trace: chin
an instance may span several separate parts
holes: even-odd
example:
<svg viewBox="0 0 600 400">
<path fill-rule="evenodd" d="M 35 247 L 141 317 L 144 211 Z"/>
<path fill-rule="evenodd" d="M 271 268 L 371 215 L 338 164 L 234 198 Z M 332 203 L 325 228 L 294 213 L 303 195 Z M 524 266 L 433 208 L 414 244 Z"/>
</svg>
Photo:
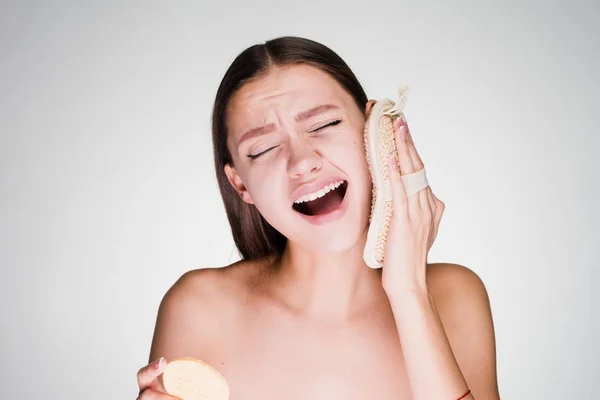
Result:
<svg viewBox="0 0 600 400">
<path fill-rule="evenodd" d="M 289 241 L 311 252 L 326 254 L 343 253 L 351 251 L 357 246 L 363 246 L 366 241 L 366 234 L 368 226 L 368 217 L 369 203 L 359 205 L 357 201 L 353 207 L 350 205 L 343 216 L 336 220 L 326 223 L 316 225 L 310 222 L 304 221 L 292 220 L 287 223 L 285 227 L 282 227 L 283 233 Z"/>
</svg>

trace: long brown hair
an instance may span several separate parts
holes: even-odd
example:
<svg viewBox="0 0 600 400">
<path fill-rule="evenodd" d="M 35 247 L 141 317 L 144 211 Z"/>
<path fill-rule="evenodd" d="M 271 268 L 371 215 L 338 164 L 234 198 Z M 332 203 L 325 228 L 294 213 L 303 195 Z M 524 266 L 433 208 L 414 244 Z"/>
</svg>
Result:
<svg viewBox="0 0 600 400">
<path fill-rule="evenodd" d="M 234 164 L 227 145 L 227 132 L 226 115 L 229 102 L 238 89 L 248 82 L 266 75 L 272 67 L 282 67 L 297 64 L 307 64 L 318 68 L 332 76 L 354 99 L 360 110 L 364 112 L 368 99 L 363 88 L 352 71 L 339 55 L 324 45 L 309 39 L 292 36 L 286 36 L 273 39 L 261 44 L 252 45 L 240 53 L 234 60 L 226 72 L 217 90 L 212 117 L 212 131 L 215 172 L 236 247 L 242 259 L 256 259 L 271 255 L 281 255 L 285 247 L 287 239 L 264 219 L 255 206 L 244 202 L 230 184 L 224 171 L 224 167 L 227 163 Z"/>
</svg>

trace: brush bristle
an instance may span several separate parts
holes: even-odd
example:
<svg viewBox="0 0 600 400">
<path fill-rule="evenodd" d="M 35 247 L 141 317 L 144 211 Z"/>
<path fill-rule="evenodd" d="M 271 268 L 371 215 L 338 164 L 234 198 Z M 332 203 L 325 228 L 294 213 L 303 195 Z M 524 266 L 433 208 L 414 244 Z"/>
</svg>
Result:
<svg viewBox="0 0 600 400">
<path fill-rule="evenodd" d="M 385 181 L 389 181 L 388 161 L 392 156 L 397 157 L 397 152 L 394 134 L 393 121 L 391 117 L 384 115 L 379 118 L 379 133 L 377 137 L 378 142 L 379 156 L 381 161 L 381 172 Z M 375 248 L 376 253 L 375 256 L 379 262 L 383 262 L 386 242 L 390 224 L 394 209 L 392 199 L 385 199 L 383 210 L 382 221 L 377 237 Z"/>
<path fill-rule="evenodd" d="M 389 116 L 382 113 L 378 116 L 371 116 L 374 118 L 379 118 L 375 135 L 377 154 L 369 154 L 369 138 L 368 121 L 365 127 L 365 147 L 367 154 L 367 161 L 373 182 L 371 211 L 369 221 L 371 223 L 375 220 L 381 221 L 377 228 L 375 244 L 373 249 L 375 258 L 379 264 L 383 263 L 384 256 L 389 227 L 394 210 L 393 203 L 391 198 L 379 199 L 384 201 L 382 215 L 375 218 L 375 205 L 377 198 L 377 191 L 375 173 L 381 174 L 384 181 L 389 182 L 388 160 L 393 156 L 397 158 L 398 155 L 395 140 L 393 124 L 394 117 Z M 371 157 L 377 157 L 379 161 L 380 171 L 374 171 L 374 163 Z M 389 107 L 393 106 L 392 102 Z"/>
</svg>

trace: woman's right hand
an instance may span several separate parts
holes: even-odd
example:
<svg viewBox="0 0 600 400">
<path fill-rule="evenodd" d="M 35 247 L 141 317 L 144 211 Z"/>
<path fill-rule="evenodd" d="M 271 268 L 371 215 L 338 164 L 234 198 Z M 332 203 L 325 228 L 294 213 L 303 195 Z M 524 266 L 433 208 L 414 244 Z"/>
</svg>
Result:
<svg viewBox="0 0 600 400">
<path fill-rule="evenodd" d="M 162 357 L 161 358 L 152 362 L 138 371 L 137 376 L 138 386 L 140 390 L 137 400 L 179 400 L 175 397 L 169 396 L 159 380 L 159 376 L 163 373 L 167 364 L 167 360 Z"/>
</svg>

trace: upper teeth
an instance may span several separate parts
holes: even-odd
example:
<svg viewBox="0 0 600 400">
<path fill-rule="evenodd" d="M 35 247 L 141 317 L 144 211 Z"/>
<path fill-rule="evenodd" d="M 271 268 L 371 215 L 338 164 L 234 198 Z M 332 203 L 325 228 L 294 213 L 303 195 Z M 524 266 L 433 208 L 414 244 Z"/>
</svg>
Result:
<svg viewBox="0 0 600 400">
<path fill-rule="evenodd" d="M 309 194 L 307 194 L 301 197 L 294 202 L 294 203 L 299 204 L 305 202 L 311 201 L 324 196 L 326 194 L 332 190 L 334 190 L 338 187 L 343 183 L 343 179 L 334 183 L 328 185 L 321 189 Z"/>
</svg>

